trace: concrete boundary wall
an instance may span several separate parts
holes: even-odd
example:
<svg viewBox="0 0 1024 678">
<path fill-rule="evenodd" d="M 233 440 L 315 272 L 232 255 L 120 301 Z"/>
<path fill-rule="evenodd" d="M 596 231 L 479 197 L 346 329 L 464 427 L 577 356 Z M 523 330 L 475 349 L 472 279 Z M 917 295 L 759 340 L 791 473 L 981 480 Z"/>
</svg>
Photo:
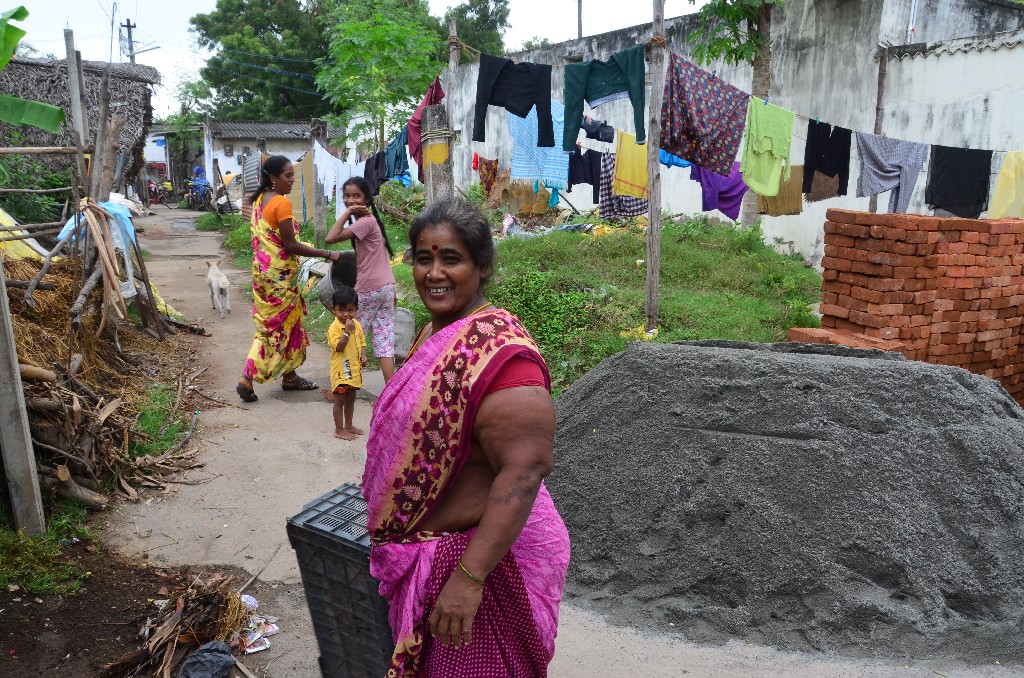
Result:
<svg viewBox="0 0 1024 678">
<path fill-rule="evenodd" d="M 1024 220 L 978 220 L 895 214 L 880 214 L 830 209 L 824 226 L 823 291 L 821 329 L 795 328 L 789 332 L 790 341 L 867 347 L 900 352 L 909 359 L 959 367 L 997 379 L 1018 402 L 1024 404 L 1024 355 L 1021 351 L 1024 316 Z"/>
</svg>

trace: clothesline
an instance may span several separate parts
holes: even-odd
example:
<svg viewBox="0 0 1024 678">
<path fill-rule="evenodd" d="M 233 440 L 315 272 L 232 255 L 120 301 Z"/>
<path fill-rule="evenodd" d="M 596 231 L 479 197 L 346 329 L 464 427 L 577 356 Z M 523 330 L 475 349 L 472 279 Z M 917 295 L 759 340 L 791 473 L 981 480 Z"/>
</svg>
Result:
<svg viewBox="0 0 1024 678">
<path fill-rule="evenodd" d="M 792 111 L 796 117 L 808 122 L 812 121 L 817 122 L 821 122 L 820 117 L 816 117 L 812 118 L 797 112 Z M 1019 149 L 1012 150 L 990 149 L 978 149 L 981 150 L 990 150 L 994 153 L 1009 153 Z M 771 102 L 770 101 L 771 96 L 764 99 L 751 95 L 751 98 L 766 104 Z M 887 138 L 895 138 L 893 137 L 888 137 L 884 134 L 880 134 L 875 136 L 881 136 Z M 943 145 L 941 144 L 925 144 L 930 146 L 935 145 Z M 800 138 L 795 133 L 793 137 Z M 912 142 L 915 143 L 926 143 L 924 142 Z M 856 129 L 852 131 L 856 133 Z"/>
<path fill-rule="evenodd" d="M 725 77 L 734 73 L 741 68 L 747 67 L 745 66 L 738 66 L 726 71 L 719 77 L 717 68 L 714 70 L 702 69 L 709 72 L 715 77 L 725 80 Z M 811 121 L 820 122 L 820 116 L 811 117 L 795 111 L 792 111 L 797 118 L 809 122 Z M 1004 150 L 1006 149 L 980 149 L 983 150 L 992 150 L 993 153 L 1008 153 L 1015 152 L 1020 149 Z M 765 103 L 770 103 L 771 96 L 763 99 L 750 94 L 751 98 L 756 99 Z M 877 136 L 886 137 L 885 133 Z M 746 91 L 741 88 L 737 87 L 741 91 Z M 927 144 L 930 145 L 942 145 L 940 144 Z M 925 142 L 916 142 L 920 144 Z"/>
</svg>

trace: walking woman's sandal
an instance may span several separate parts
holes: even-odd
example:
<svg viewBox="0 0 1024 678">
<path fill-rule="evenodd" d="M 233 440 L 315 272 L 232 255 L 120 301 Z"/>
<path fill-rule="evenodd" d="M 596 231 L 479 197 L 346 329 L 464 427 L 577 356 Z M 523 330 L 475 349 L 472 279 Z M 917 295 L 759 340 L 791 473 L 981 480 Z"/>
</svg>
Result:
<svg viewBox="0 0 1024 678">
<path fill-rule="evenodd" d="M 259 399 L 252 387 L 246 387 L 241 383 L 236 384 L 236 391 L 241 399 L 246 402 L 255 402 Z"/>
<path fill-rule="evenodd" d="M 282 389 L 286 391 L 306 391 L 319 389 L 319 385 L 306 379 L 297 376 L 293 379 L 286 379 L 282 381 Z"/>
</svg>

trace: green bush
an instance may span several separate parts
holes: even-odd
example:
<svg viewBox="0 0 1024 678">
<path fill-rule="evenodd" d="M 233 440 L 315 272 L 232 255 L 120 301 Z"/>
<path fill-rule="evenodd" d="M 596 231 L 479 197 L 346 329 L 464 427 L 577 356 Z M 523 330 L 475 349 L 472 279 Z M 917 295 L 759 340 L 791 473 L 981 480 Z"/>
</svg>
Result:
<svg viewBox="0 0 1024 678">
<path fill-rule="evenodd" d="M 56 222 L 60 220 L 65 202 L 71 199 L 72 194 L 69 192 L 57 194 L 0 194 L 0 207 L 20 223 L 24 224 Z M 5 156 L 3 162 L 9 175 L 6 180 L 0 182 L 5 188 L 20 188 L 37 189 L 60 188 L 70 186 L 72 182 L 71 169 L 61 172 L 51 172 L 31 156 Z M 4 173 L 0 171 L 0 179 Z"/>
</svg>

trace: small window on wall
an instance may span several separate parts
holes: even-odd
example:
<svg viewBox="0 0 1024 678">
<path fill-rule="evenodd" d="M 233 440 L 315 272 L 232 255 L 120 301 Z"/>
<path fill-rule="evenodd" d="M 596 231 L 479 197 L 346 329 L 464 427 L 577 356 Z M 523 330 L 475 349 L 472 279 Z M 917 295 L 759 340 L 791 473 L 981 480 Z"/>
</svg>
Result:
<svg viewBox="0 0 1024 678">
<path fill-rule="evenodd" d="M 234 154 L 233 144 L 224 144 L 224 155 L 227 157 L 232 157 Z"/>
</svg>

